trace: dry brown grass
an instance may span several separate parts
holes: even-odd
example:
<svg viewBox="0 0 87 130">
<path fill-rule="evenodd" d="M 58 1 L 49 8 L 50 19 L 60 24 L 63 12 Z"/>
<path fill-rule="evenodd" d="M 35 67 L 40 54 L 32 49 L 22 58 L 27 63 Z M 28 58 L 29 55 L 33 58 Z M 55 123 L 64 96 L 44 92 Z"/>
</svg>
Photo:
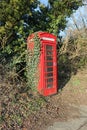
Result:
<svg viewBox="0 0 87 130">
<path fill-rule="evenodd" d="M 0 129 L 3 130 L 13 130 L 11 129 L 17 130 L 21 130 L 24 125 L 23 124 L 32 113 L 34 113 L 39 110 L 42 105 L 43 105 L 44 99 L 43 99 L 38 95 L 34 95 L 27 87 L 26 83 L 22 78 L 22 81 L 18 75 L 15 70 L 11 71 L 5 66 L 4 65 L 0 65 Z"/>
<path fill-rule="evenodd" d="M 72 58 L 70 59 L 77 57 L 81 57 L 79 56 L 83 57 L 87 55 L 87 29 L 83 29 L 81 30 L 77 31 L 79 30 L 70 31 L 64 40 L 64 42 L 62 48 L 61 48 L 59 53 L 61 54 L 59 55 L 67 53 L 69 54 L 69 58 Z"/>
</svg>

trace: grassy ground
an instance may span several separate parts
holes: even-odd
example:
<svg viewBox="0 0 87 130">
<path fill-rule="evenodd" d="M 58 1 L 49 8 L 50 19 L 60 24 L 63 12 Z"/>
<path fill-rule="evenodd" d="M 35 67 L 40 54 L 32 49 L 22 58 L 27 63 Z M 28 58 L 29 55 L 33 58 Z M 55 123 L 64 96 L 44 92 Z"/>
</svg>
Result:
<svg viewBox="0 0 87 130">
<path fill-rule="evenodd" d="M 59 86 L 61 88 L 58 93 L 58 94 L 48 97 L 45 98 L 40 96 L 39 94 L 33 93 L 29 90 L 27 90 L 26 83 L 22 81 L 20 83 L 18 79 L 12 80 L 12 79 L 10 75 L 7 75 L 5 68 L 2 67 L 4 66 L 0 66 L 0 73 L 1 71 L 0 80 L 0 99 L 1 97 L 0 104 L 0 111 L 1 115 L 0 120 L 0 129 L 3 130 L 40 130 L 44 129 L 56 120 L 57 120 L 61 121 L 66 120 L 69 118 L 74 118 L 78 117 L 79 113 L 73 106 L 73 104 L 79 105 L 84 104 L 82 105 L 87 105 L 87 68 L 85 68 L 76 72 L 75 75 L 70 76 L 70 78 L 66 76 L 66 80 L 65 78 L 62 79 L 60 83 L 62 86 L 62 88 Z M 64 75 L 67 75 L 65 72 L 64 73 Z M 67 81 L 67 82 L 64 81 L 68 80 Z"/>
</svg>

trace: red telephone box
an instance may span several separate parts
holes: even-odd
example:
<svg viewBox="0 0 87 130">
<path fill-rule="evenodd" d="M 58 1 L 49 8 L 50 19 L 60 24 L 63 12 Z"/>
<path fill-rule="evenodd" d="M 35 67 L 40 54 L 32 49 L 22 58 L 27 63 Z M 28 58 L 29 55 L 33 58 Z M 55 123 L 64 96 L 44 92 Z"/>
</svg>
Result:
<svg viewBox="0 0 87 130">
<path fill-rule="evenodd" d="M 39 70 L 40 76 L 38 84 L 38 86 L 36 86 L 40 94 L 44 95 L 42 96 L 46 96 L 50 95 L 55 94 L 57 93 L 58 85 L 57 69 L 57 50 L 56 43 L 57 45 L 57 40 L 56 36 L 55 36 L 52 34 L 45 32 L 37 32 L 37 33 L 39 37 L 41 46 L 40 51 L 41 49 L 40 53 Z M 32 41 L 35 35 L 35 33 L 31 34 L 28 38 L 27 43 L 27 47 L 28 49 L 32 49 L 34 47 L 34 43 Z M 29 45 L 30 41 L 31 43 L 31 48 Z"/>
</svg>

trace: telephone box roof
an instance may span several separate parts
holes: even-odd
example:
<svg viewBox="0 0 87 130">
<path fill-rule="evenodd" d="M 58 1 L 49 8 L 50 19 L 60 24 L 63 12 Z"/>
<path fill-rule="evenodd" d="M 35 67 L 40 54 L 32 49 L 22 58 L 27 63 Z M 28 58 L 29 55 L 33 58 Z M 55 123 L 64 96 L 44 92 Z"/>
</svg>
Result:
<svg viewBox="0 0 87 130">
<path fill-rule="evenodd" d="M 38 31 L 40 32 L 36 32 L 30 35 L 27 40 L 29 41 L 30 40 L 34 38 L 35 34 L 39 34 L 38 35 L 40 39 L 41 40 L 48 41 L 55 42 L 57 38 L 56 37 L 56 36 L 50 33 L 46 32 Z"/>
</svg>

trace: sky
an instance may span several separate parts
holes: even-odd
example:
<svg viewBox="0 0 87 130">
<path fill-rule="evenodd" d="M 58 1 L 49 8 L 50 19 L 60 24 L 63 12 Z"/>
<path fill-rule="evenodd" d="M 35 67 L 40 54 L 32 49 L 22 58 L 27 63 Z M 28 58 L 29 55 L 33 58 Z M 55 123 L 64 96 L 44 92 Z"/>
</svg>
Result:
<svg viewBox="0 0 87 130">
<path fill-rule="evenodd" d="M 40 2 L 46 5 L 47 5 L 48 1 L 49 0 L 40 0 Z"/>
<path fill-rule="evenodd" d="M 86 27 L 87 27 L 87 5 L 85 6 L 79 7 L 78 10 L 75 11 L 75 14 L 74 12 L 68 20 L 67 27 L 65 30 L 66 31 L 61 33 L 63 34 L 68 32 L 68 31 L 76 29 L 75 22 L 80 30 L 81 28 Z"/>
</svg>

